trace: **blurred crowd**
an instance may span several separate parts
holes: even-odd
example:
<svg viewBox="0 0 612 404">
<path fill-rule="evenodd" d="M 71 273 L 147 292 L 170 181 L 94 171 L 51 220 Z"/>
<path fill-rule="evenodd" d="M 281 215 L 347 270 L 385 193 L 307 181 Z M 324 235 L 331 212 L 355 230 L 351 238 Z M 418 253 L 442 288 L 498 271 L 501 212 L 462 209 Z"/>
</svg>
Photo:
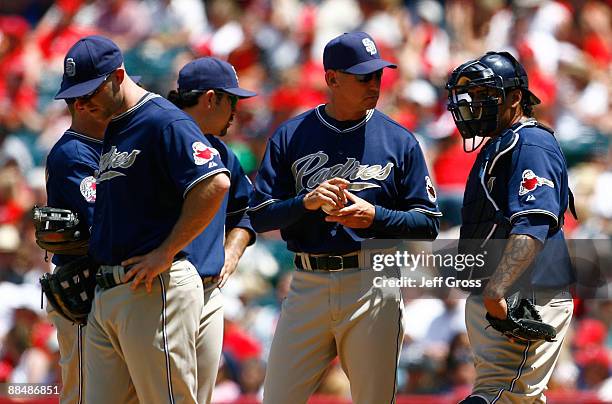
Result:
<svg viewBox="0 0 612 404">
<path fill-rule="evenodd" d="M 321 51 L 328 40 L 344 32 L 362 30 L 374 36 L 383 58 L 398 63 L 398 70 L 385 70 L 378 108 L 417 134 L 436 184 L 443 217 L 440 238 L 457 238 L 464 183 L 476 153 L 466 154 L 446 106 L 445 82 L 452 68 L 489 50 L 507 50 L 517 56 L 528 72 L 531 89 L 543 102 L 536 110 L 537 119 L 554 128 L 570 166 L 570 184 L 576 199 L 579 221 L 567 215 L 564 228 L 570 239 L 612 239 L 612 169 L 610 140 L 612 136 L 612 0 L 210 0 L 24 0 L 0 3 L 0 382 L 58 382 L 58 343 L 41 307 L 38 277 L 50 269 L 43 252 L 35 244 L 29 212 L 34 204 L 45 205 L 45 156 L 71 122 L 65 103 L 52 100 L 61 82 L 64 54 L 79 37 L 95 33 L 109 36 L 124 50 L 127 72 L 142 76 L 140 85 L 163 96 L 176 87 L 177 70 L 193 58 L 212 55 L 229 61 L 237 69 L 241 87 L 257 91 L 259 96 L 241 102 L 226 140 L 238 156 L 247 174 L 254 177 L 267 140 L 279 122 L 325 101 L 326 93 Z M 237 272 L 223 290 L 225 297 L 225 341 L 215 398 L 219 403 L 243 395 L 260 396 L 268 352 L 283 297 L 288 291 L 293 261 L 277 232 L 260 235 L 258 242 L 247 250 Z M 398 390 L 404 394 L 461 394 L 468 391 L 475 375 L 463 319 L 463 300 L 457 296 L 416 296 L 405 296 L 405 338 L 398 374 Z M 553 391 L 588 390 L 612 401 L 612 300 L 577 300 L 574 322 L 549 388 Z M 349 397 L 348 382 L 337 362 L 332 364 L 318 392 Z"/>
</svg>

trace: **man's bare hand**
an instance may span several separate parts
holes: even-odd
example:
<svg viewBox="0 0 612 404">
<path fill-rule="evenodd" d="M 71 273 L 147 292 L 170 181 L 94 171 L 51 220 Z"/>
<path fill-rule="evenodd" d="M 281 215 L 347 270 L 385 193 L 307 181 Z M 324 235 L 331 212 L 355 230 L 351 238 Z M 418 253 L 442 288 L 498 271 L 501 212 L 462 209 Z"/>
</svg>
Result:
<svg viewBox="0 0 612 404">
<path fill-rule="evenodd" d="M 228 279 L 236 270 L 239 258 L 229 257 L 226 256 L 225 262 L 223 267 L 219 275 L 219 279 L 218 288 L 222 288 L 226 283 Z"/>
<path fill-rule="evenodd" d="M 351 205 L 340 209 L 325 218 L 326 222 L 336 222 L 350 228 L 367 228 L 371 226 L 374 220 L 375 214 L 375 207 L 364 199 L 360 198 L 348 191 L 344 190 L 347 199 L 353 202 Z"/>
<path fill-rule="evenodd" d="M 343 191 L 348 187 L 350 181 L 336 177 L 322 183 L 312 191 L 307 194 L 303 200 L 305 208 L 312 211 L 320 209 L 325 204 L 333 206 L 339 209 L 343 208 L 346 204 L 347 200 Z"/>
<path fill-rule="evenodd" d="M 150 293 L 152 289 L 152 282 L 157 276 L 170 268 L 172 264 L 174 256 L 170 256 L 156 249 L 145 255 L 132 257 L 121 262 L 121 265 L 125 267 L 132 266 L 126 274 L 126 282 L 133 278 L 131 289 L 134 290 L 138 287 L 140 283 L 144 281 L 147 292 Z"/>
</svg>

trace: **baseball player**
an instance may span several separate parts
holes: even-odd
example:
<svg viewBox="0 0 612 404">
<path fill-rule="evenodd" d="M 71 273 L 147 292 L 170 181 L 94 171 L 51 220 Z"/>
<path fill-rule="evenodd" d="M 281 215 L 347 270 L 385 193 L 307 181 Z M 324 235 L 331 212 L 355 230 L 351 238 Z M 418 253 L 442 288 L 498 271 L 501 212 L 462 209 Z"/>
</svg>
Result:
<svg viewBox="0 0 612 404">
<path fill-rule="evenodd" d="M 449 109 L 463 138 L 466 151 L 474 151 L 483 143 L 467 182 L 463 202 L 460 243 L 471 243 L 473 253 L 488 250 L 490 272 L 484 271 L 479 275 L 486 285 L 481 294 L 471 293 L 466 304 L 466 322 L 468 334 L 474 353 L 477 377 L 472 394 L 461 403 L 544 403 L 546 386 L 557 360 L 562 342 L 570 322 L 573 306 L 568 286 L 574 279 L 563 234 L 563 219 L 570 196 L 565 158 L 551 130 L 532 118 L 533 106 L 541 102 L 528 88 L 528 78 L 524 69 L 509 52 L 489 52 L 480 58 L 466 62 L 453 71 L 447 84 L 449 95 Z M 532 301 L 544 322 L 554 327 L 557 335 L 555 342 L 511 340 L 489 326 L 485 315 L 505 320 L 508 315 L 507 298 L 517 293 Z"/>
<path fill-rule="evenodd" d="M 305 403 L 321 381 L 326 367 L 337 356 L 351 383 L 352 400 L 356 403 L 388 403 L 394 401 L 396 389 L 396 367 L 403 336 L 401 296 L 397 288 L 376 288 L 368 277 L 367 264 L 361 251 L 361 240 L 373 238 L 435 238 L 438 230 L 438 215 L 435 194 L 419 144 L 411 133 L 375 108 L 379 95 L 381 78 L 384 67 L 397 68 L 391 63 L 381 59 L 375 43 L 368 34 L 361 32 L 342 34 L 325 45 L 323 59 L 326 82 L 330 92 L 329 101 L 282 124 L 269 141 L 256 181 L 250 213 L 253 226 L 257 232 L 279 229 L 290 250 L 295 252 L 296 271 L 275 332 L 270 354 L 264 386 L 264 404 Z"/>
<path fill-rule="evenodd" d="M 126 74 L 121 51 L 111 40 L 100 36 L 90 36 L 81 39 L 69 50 L 64 60 L 64 80 L 56 98 L 76 98 L 75 105 L 102 119 L 111 118 L 106 130 L 96 183 L 97 196 L 89 252 L 99 265 L 96 294 L 88 322 L 85 345 L 86 379 L 97 381 L 87 385 L 85 395 L 87 404 L 114 402 L 179 403 L 195 403 L 197 394 L 196 342 L 204 301 L 202 280 L 192 262 L 200 262 L 203 255 L 223 256 L 223 231 L 211 222 L 222 203 L 229 186 L 229 178 L 217 152 L 204 137 L 194 121 L 168 101 L 137 86 Z M 201 233 L 197 244 L 191 242 Z"/>
<path fill-rule="evenodd" d="M 106 122 L 97 120 L 82 108 L 76 108 L 74 99 L 66 100 L 72 119 L 71 125 L 53 147 L 46 159 L 47 195 L 47 202 L 49 206 L 71 210 L 79 215 L 80 220 L 84 220 L 88 228 L 92 225 L 94 203 L 96 199 L 96 186 L 94 176 L 102 148 L 102 140 Z M 62 375 L 62 389 L 59 400 L 63 404 L 83 403 L 83 335 L 85 326 L 72 323 L 60 315 L 48 303 L 47 310 L 49 318 L 56 328 L 61 357 L 60 364 Z M 52 263 L 57 266 L 66 264 L 78 256 L 55 254 L 52 259 Z"/>
<path fill-rule="evenodd" d="M 237 157 L 225 143 L 215 136 L 225 136 L 235 113 L 238 100 L 255 96 L 255 93 L 239 87 L 237 75 L 231 64 L 212 57 L 198 59 L 188 63 L 179 71 L 178 90 L 172 90 L 168 95 L 169 100 L 193 118 L 208 141 L 219 153 L 220 159 L 229 170 L 231 184 L 226 200 L 213 220 L 225 219 L 225 262 L 221 257 L 205 256 L 203 261 L 195 266 L 205 280 L 212 277 L 213 282 L 204 285 L 205 309 L 202 315 L 197 346 L 198 368 L 198 403 L 208 403 L 211 399 L 221 354 L 223 338 L 223 310 L 220 289 L 235 270 L 239 260 L 247 246 L 254 243 L 256 236 L 247 213 L 249 200 L 252 193 L 252 184 L 244 172 Z"/>
</svg>

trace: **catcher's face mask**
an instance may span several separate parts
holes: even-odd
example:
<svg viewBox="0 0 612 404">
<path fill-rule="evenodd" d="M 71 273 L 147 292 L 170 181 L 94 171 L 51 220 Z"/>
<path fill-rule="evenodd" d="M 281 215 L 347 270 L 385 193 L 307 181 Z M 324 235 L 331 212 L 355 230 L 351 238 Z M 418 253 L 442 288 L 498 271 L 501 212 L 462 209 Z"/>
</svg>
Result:
<svg viewBox="0 0 612 404">
<path fill-rule="evenodd" d="M 456 68 L 452 73 L 446 85 L 449 94 L 448 98 L 449 102 L 448 108 L 464 141 L 464 151 L 469 152 L 476 150 L 483 142 L 485 137 L 495 136 L 500 130 L 500 107 L 504 102 L 507 94 L 512 90 L 520 89 L 523 95 L 523 105 L 528 106 L 540 104 L 540 100 L 529 90 L 526 71 L 514 57 L 508 52 L 488 52 L 483 56 L 476 60 L 469 61 Z"/>
<path fill-rule="evenodd" d="M 457 77 L 452 77 L 447 86 L 449 93 L 449 98 L 448 108 L 463 139 L 464 151 L 473 152 L 481 146 L 486 137 L 490 137 L 496 133 L 499 125 L 500 105 L 504 103 L 505 95 L 504 90 L 495 85 L 495 79 L 491 77 L 485 80 L 474 80 L 464 75 Z"/>
</svg>

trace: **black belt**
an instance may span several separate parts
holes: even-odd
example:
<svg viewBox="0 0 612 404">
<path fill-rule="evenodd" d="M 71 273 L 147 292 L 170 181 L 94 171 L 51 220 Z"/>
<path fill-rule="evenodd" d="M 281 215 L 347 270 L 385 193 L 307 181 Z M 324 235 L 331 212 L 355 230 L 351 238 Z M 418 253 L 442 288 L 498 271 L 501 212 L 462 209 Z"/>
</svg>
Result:
<svg viewBox="0 0 612 404">
<path fill-rule="evenodd" d="M 96 282 L 99 287 L 103 289 L 111 289 L 124 283 L 126 283 L 116 279 L 114 273 L 110 271 L 104 271 L 100 268 L 96 274 Z M 123 267 L 123 276 L 127 271 Z"/>
<path fill-rule="evenodd" d="M 308 271 L 312 270 L 331 271 L 341 271 L 345 269 L 353 269 L 359 267 L 359 263 L 358 254 L 347 256 L 337 256 L 333 255 L 327 256 L 308 256 L 304 257 L 310 262 L 310 268 L 305 268 L 302 263 L 302 256 L 296 255 L 294 259 L 294 263 L 298 269 Z"/>
</svg>

